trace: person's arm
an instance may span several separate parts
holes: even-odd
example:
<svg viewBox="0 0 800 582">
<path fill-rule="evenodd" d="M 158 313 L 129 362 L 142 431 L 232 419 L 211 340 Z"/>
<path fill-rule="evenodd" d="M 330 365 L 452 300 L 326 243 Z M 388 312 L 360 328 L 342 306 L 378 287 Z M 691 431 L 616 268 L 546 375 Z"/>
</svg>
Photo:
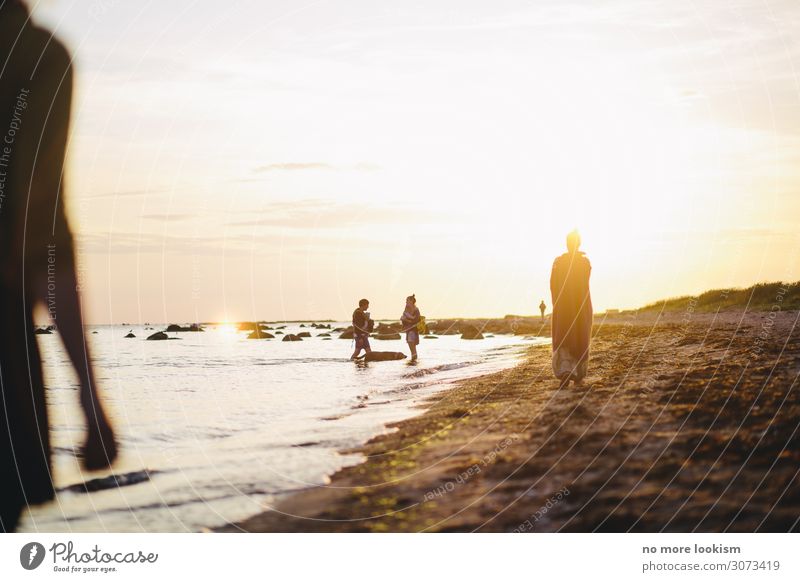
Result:
<svg viewBox="0 0 800 582">
<path fill-rule="evenodd" d="M 38 100 L 39 111 L 50 111 L 39 135 L 29 137 L 38 141 L 36 148 L 38 155 L 31 182 L 29 224 L 31 236 L 28 244 L 45 245 L 52 249 L 52 262 L 54 278 L 52 285 L 48 285 L 46 261 L 39 260 L 33 263 L 32 291 L 35 299 L 48 305 L 71 363 L 77 374 L 80 386 L 80 404 L 86 420 L 88 432 L 84 450 L 84 465 L 91 470 L 109 466 L 117 454 L 115 438 L 98 394 L 90 354 L 85 340 L 75 264 L 75 258 L 72 234 L 64 211 L 62 179 L 71 105 L 72 83 L 72 72 L 68 54 L 59 44 L 50 47 L 33 82 L 40 81 L 32 87 L 31 97 Z M 42 256 L 40 249 L 31 249 L 33 256 Z"/>
<path fill-rule="evenodd" d="M 355 333 L 367 333 L 365 328 L 367 324 L 365 320 L 366 319 L 363 313 L 358 310 L 355 311 L 352 318 L 352 323 Z"/>
</svg>

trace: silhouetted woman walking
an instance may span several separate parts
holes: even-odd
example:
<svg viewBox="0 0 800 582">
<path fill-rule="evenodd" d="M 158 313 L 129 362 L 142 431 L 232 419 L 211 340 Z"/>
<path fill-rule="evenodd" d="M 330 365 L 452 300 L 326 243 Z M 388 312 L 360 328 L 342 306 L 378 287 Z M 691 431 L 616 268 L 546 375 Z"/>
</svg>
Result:
<svg viewBox="0 0 800 582">
<path fill-rule="evenodd" d="M 591 265 L 584 253 L 579 250 L 581 240 L 577 231 L 573 231 L 567 237 L 567 246 L 568 252 L 556 258 L 553 264 L 550 282 L 553 308 L 551 319 L 552 325 L 553 371 L 564 387 L 572 380 L 578 385 L 587 374 L 593 314 L 589 285 Z"/>
<path fill-rule="evenodd" d="M 49 425 L 40 356 L 34 333 L 33 312 L 35 305 L 46 305 L 60 335 L 80 383 L 79 399 L 89 429 L 83 452 L 83 464 L 89 469 L 106 467 L 116 456 L 115 438 L 96 391 L 92 367 L 84 337 L 71 231 L 65 217 L 62 177 L 70 114 L 72 89 L 72 67 L 69 53 L 49 32 L 32 24 L 24 4 L 15 0 L 0 3 L 0 449 L 0 531 L 14 531 L 23 508 L 54 498 L 50 459 Z"/>
</svg>

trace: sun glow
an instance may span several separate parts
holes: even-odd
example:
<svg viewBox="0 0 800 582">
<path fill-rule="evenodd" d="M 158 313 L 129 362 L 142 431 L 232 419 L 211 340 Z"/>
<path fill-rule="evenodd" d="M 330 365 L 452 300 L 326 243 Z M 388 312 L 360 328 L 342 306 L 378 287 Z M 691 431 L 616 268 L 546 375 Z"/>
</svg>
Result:
<svg viewBox="0 0 800 582">
<path fill-rule="evenodd" d="M 238 327 L 235 323 L 225 322 L 217 325 L 216 330 L 220 335 L 227 339 L 233 339 L 237 337 L 238 333 Z"/>
</svg>

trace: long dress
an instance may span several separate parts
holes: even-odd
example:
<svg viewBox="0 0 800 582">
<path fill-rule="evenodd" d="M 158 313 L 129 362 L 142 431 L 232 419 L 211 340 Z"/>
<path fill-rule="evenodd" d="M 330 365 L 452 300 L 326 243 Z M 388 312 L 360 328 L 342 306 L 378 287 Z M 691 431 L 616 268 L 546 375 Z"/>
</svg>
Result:
<svg viewBox="0 0 800 582">
<path fill-rule="evenodd" d="M 22 3 L 8 1 L 0 5 L 0 61 L 6 63 L 0 77 L 0 244 L 0 426 L 0 519 L 0 531 L 12 529 L 20 510 L 27 505 L 40 503 L 52 498 L 54 494 L 50 466 L 49 427 L 39 349 L 34 335 L 33 310 L 38 300 L 35 289 L 52 260 L 71 261 L 73 249 L 71 236 L 64 213 L 63 194 L 60 190 L 72 91 L 72 70 L 68 52 L 47 31 L 32 24 Z"/>
<path fill-rule="evenodd" d="M 562 380 L 572 379 L 578 381 L 585 377 L 588 369 L 589 351 L 593 315 L 589 284 L 591 265 L 587 257 L 581 252 L 563 254 L 556 258 L 553 264 L 550 283 L 553 305 L 552 322 L 553 370 L 556 377 Z"/>
</svg>

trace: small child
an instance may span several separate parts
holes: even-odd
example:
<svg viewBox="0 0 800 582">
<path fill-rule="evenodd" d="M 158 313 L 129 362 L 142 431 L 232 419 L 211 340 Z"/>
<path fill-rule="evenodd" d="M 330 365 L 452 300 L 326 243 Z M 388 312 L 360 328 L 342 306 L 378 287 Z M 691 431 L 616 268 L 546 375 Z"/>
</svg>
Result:
<svg viewBox="0 0 800 582">
<path fill-rule="evenodd" d="M 355 309 L 352 316 L 352 323 L 354 332 L 355 346 L 355 350 L 351 356 L 351 360 L 357 359 L 362 349 L 367 353 L 371 352 L 369 340 L 369 334 L 372 329 L 373 323 L 367 310 L 370 302 L 366 299 L 360 299 L 358 308 Z"/>
<path fill-rule="evenodd" d="M 401 323 L 406 333 L 406 340 L 409 346 L 411 353 L 411 362 L 417 361 L 417 346 L 419 343 L 419 332 L 417 327 L 421 319 L 420 311 L 416 306 L 415 294 L 406 298 L 406 304 L 405 309 L 401 317 Z"/>
</svg>

